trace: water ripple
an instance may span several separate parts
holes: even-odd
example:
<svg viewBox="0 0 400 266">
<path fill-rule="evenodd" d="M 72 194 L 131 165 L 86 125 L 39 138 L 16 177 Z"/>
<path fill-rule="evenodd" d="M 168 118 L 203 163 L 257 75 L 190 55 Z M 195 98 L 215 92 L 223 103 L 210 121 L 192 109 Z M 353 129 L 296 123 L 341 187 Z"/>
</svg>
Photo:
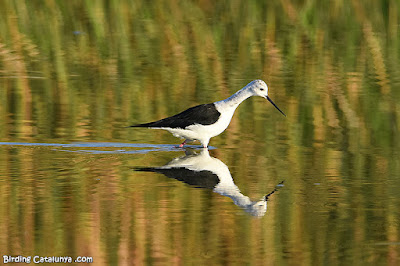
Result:
<svg viewBox="0 0 400 266">
<path fill-rule="evenodd" d="M 29 147 L 33 146 L 38 147 L 53 147 L 57 148 L 56 150 L 68 152 L 88 153 L 95 154 L 142 154 L 155 151 L 181 151 L 182 149 L 177 147 L 177 145 L 169 144 L 158 144 L 136 143 L 126 143 L 104 142 L 84 142 L 62 143 L 38 143 L 16 142 L 0 142 L 0 146 L 25 146 Z M 91 149 L 90 148 L 131 148 L 129 149 L 105 150 Z M 186 147 L 194 149 L 201 148 L 201 146 L 191 145 L 186 145 Z M 58 148 L 89 148 L 80 150 L 60 149 Z M 209 149 L 216 149 L 213 147 L 209 147 Z"/>
</svg>

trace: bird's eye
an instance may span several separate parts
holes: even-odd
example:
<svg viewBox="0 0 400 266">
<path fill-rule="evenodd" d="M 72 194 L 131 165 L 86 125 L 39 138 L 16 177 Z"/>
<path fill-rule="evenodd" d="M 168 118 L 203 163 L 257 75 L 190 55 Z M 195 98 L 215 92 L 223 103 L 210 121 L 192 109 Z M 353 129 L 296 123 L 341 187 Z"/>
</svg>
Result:
<svg viewBox="0 0 400 266">
<path fill-rule="evenodd" d="M 264 91 L 264 88 L 260 88 L 261 91 Z"/>
</svg>

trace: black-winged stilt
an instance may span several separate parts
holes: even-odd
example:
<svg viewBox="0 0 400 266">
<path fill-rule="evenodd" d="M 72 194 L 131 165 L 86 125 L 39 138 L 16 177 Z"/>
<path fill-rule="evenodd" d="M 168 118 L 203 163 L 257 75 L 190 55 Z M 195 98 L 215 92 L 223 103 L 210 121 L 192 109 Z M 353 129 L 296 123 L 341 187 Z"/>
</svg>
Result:
<svg viewBox="0 0 400 266">
<path fill-rule="evenodd" d="M 263 80 L 254 80 L 248 84 L 243 88 L 228 98 L 227 99 L 208 104 L 204 104 L 192 107 L 176 115 L 152 122 L 134 125 L 129 127 L 143 127 L 157 129 L 163 129 L 168 131 L 176 137 L 185 138 L 184 142 L 178 146 L 183 147 L 186 142 L 196 140 L 200 141 L 203 147 L 207 148 L 210 138 L 211 138 L 220 134 L 227 128 L 236 109 L 241 102 L 252 96 L 259 96 L 265 98 L 273 104 L 282 114 L 286 116 L 274 103 L 268 96 L 268 86 Z"/>
</svg>

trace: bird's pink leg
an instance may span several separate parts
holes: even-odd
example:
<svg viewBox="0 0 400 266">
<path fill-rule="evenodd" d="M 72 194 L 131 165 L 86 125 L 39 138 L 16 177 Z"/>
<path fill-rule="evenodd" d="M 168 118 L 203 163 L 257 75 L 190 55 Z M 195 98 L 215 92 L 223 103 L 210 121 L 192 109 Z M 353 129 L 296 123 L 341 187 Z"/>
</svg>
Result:
<svg viewBox="0 0 400 266">
<path fill-rule="evenodd" d="M 187 140 L 186 140 L 177 147 L 182 148 L 183 148 L 186 143 Z"/>
</svg>

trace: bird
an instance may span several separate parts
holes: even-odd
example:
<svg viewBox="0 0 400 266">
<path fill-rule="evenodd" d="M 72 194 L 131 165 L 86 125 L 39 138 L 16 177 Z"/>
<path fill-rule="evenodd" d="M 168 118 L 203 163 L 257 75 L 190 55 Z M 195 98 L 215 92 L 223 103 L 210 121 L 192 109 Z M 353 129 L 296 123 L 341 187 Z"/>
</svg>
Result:
<svg viewBox="0 0 400 266">
<path fill-rule="evenodd" d="M 220 134 L 228 127 L 235 111 L 239 104 L 248 98 L 254 96 L 259 96 L 266 99 L 280 112 L 285 116 L 285 114 L 271 99 L 268 95 L 268 85 L 262 80 L 258 79 L 250 82 L 244 87 L 228 98 L 223 100 L 212 103 L 197 105 L 175 115 L 157 121 L 133 125 L 128 127 L 159 129 L 167 130 L 176 137 L 182 138 L 185 140 L 177 147 L 182 148 L 189 141 L 199 141 L 204 148 L 208 148 L 208 145 L 211 138 Z"/>
<path fill-rule="evenodd" d="M 258 217 L 264 216 L 267 210 L 267 204 L 269 197 L 277 191 L 281 187 L 283 187 L 283 181 L 276 185 L 272 191 L 258 200 L 252 200 L 241 192 L 239 188 L 234 182 L 233 178 L 227 165 L 217 158 L 210 156 L 208 149 L 202 149 L 199 154 L 186 148 L 185 155 L 175 158 L 163 166 L 157 167 L 136 167 L 132 170 L 139 172 L 149 172 L 162 174 L 167 177 L 175 179 L 197 188 L 209 189 L 218 194 L 231 198 L 235 204 L 251 215 Z"/>
</svg>

